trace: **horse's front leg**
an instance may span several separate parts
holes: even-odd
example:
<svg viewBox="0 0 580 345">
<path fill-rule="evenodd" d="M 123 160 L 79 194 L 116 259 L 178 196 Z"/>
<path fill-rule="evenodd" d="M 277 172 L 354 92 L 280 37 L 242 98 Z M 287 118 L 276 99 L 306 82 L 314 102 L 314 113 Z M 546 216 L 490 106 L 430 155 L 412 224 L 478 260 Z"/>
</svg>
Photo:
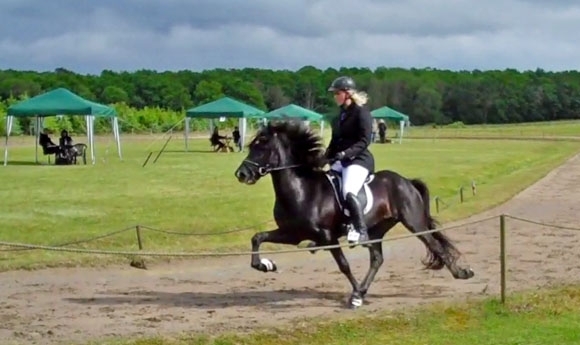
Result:
<svg viewBox="0 0 580 345">
<path fill-rule="evenodd" d="M 351 271 L 350 266 L 341 248 L 337 248 L 329 249 L 338 265 L 340 270 L 347 278 L 351 284 L 353 291 L 350 297 L 349 301 L 349 305 L 353 310 L 363 305 L 363 297 L 361 293 L 359 285 L 357 281 L 353 275 Z M 337 242 L 332 244 L 338 244 L 338 240 Z"/>
<path fill-rule="evenodd" d="M 293 232 L 280 229 L 276 229 L 271 231 L 259 232 L 254 235 L 251 240 L 252 245 L 251 266 L 255 269 L 264 272 L 276 271 L 277 267 L 274 261 L 266 258 L 260 258 L 259 251 L 260 245 L 265 242 L 281 244 L 296 245 L 301 242 Z"/>
</svg>

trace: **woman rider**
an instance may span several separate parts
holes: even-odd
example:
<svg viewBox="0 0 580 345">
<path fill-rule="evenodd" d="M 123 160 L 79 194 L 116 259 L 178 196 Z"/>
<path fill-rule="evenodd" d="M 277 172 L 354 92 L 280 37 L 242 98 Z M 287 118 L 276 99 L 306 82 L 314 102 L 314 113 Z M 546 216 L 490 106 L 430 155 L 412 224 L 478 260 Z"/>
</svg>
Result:
<svg viewBox="0 0 580 345">
<path fill-rule="evenodd" d="M 340 116 L 332 121 L 332 137 L 326 152 L 326 157 L 331 161 L 331 169 L 342 174 L 343 182 L 342 195 L 351 218 L 354 230 L 349 230 L 347 237 L 348 241 L 352 243 L 368 241 L 368 235 L 361 204 L 357 196 L 369 174 L 374 172 L 375 167 L 374 158 L 368 148 L 371 142 L 372 126 L 372 118 L 370 112 L 366 106 L 367 97 L 365 93 L 357 91 L 355 81 L 347 76 L 341 76 L 333 81 L 328 90 L 334 92 L 334 98 L 340 109 Z"/>
</svg>

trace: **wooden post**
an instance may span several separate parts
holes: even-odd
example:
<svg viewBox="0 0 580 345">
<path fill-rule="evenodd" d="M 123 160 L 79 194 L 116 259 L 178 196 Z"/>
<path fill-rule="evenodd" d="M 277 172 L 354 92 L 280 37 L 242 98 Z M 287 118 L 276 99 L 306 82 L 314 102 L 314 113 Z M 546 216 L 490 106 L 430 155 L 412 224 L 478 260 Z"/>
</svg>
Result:
<svg viewBox="0 0 580 345">
<path fill-rule="evenodd" d="M 143 250 L 143 247 L 141 235 L 141 230 L 139 225 L 137 225 L 136 228 L 136 234 L 138 246 L 139 250 Z"/>
<path fill-rule="evenodd" d="M 500 217 L 500 285 L 501 303 L 505 305 L 506 295 L 506 254 L 505 231 L 505 216 L 503 213 Z"/>
</svg>

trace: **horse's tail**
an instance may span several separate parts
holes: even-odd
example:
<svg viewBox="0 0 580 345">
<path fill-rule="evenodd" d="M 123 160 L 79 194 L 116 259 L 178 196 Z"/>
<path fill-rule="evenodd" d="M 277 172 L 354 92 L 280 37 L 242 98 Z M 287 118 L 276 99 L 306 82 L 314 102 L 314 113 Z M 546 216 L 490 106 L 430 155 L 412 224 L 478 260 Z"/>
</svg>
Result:
<svg viewBox="0 0 580 345">
<path fill-rule="evenodd" d="M 418 190 L 422 198 L 424 207 L 424 214 L 427 221 L 427 228 L 430 230 L 436 229 L 439 224 L 437 220 L 431 215 L 430 210 L 430 195 L 429 190 L 427 186 L 424 182 L 419 179 L 412 179 L 411 182 L 414 187 Z M 438 233 L 433 233 L 436 234 Z"/>
<path fill-rule="evenodd" d="M 418 190 L 422 198 L 423 204 L 424 214 L 427 224 L 427 230 L 435 230 L 439 224 L 437 220 L 430 214 L 430 194 L 427 185 L 419 179 L 412 179 L 411 182 L 414 187 Z M 449 256 L 454 262 L 458 258 L 460 254 L 451 241 L 446 235 L 441 232 L 433 232 L 431 234 L 436 241 L 443 247 L 445 254 L 449 254 Z M 427 269 L 438 270 L 442 269 L 444 265 L 443 259 L 436 253 L 430 250 L 429 249 L 428 258 L 423 263 Z"/>
</svg>

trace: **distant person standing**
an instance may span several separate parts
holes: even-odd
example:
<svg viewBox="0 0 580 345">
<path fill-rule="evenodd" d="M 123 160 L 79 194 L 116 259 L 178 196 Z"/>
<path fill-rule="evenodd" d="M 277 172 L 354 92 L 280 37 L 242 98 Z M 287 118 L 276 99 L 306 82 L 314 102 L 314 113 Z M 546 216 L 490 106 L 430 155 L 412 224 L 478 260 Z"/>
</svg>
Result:
<svg viewBox="0 0 580 345">
<path fill-rule="evenodd" d="M 379 120 L 378 129 L 379 133 L 380 143 L 385 143 L 386 137 L 387 127 L 384 121 L 383 119 Z"/>
<path fill-rule="evenodd" d="M 232 135 L 234 142 L 234 144 L 238 147 L 238 151 L 240 152 L 242 151 L 241 140 L 240 132 L 238 126 L 234 127 L 234 132 L 233 130 Z"/>
</svg>

